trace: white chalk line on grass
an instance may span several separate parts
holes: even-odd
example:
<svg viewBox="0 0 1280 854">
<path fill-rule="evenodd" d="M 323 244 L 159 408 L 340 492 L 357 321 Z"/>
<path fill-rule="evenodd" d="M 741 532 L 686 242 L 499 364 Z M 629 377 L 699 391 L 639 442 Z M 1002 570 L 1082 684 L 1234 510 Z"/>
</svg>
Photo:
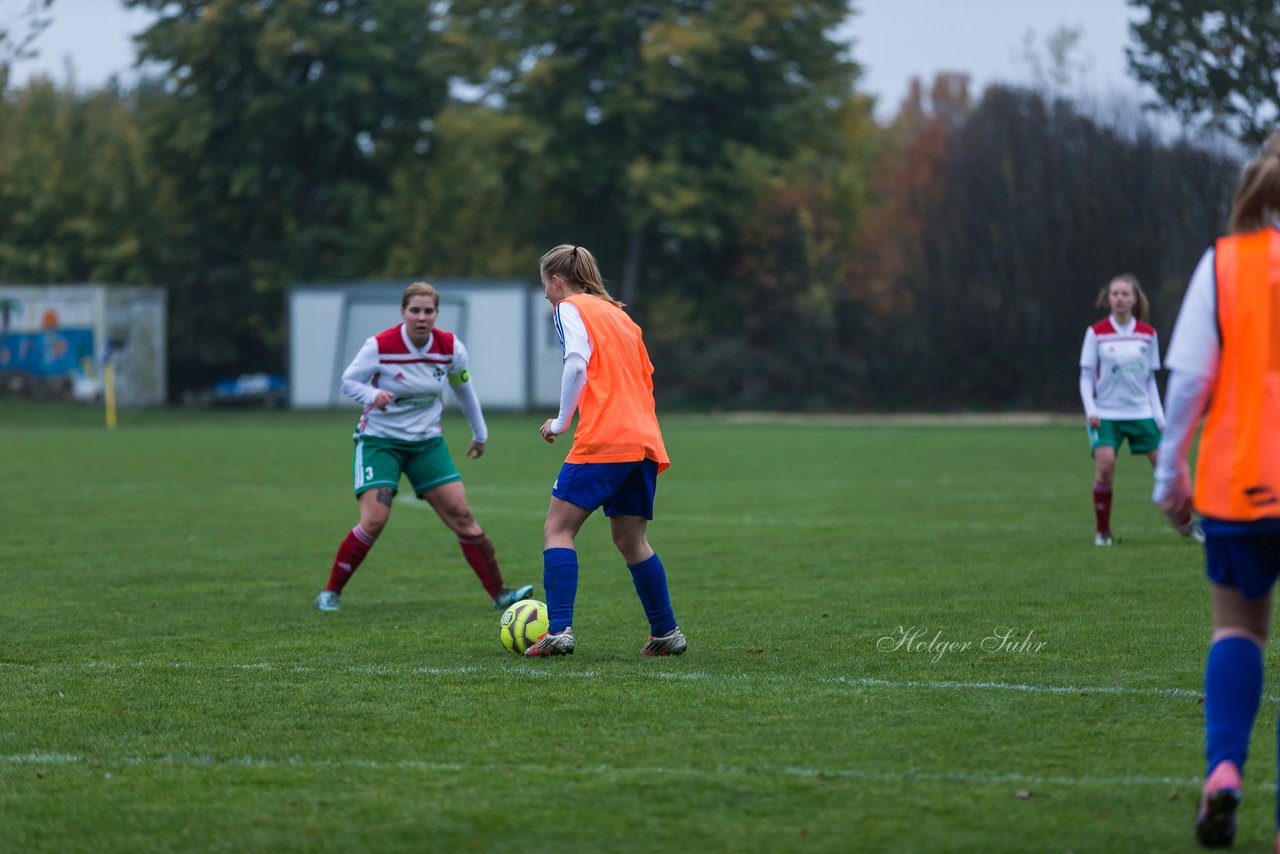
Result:
<svg viewBox="0 0 1280 854">
<path fill-rule="evenodd" d="M 512 765 L 496 763 L 465 763 L 414 760 L 334 759 L 311 759 L 297 756 L 278 758 L 248 756 L 214 757 L 206 755 L 114 758 L 53 752 L 34 752 L 0 757 L 0 765 L 35 766 L 90 764 L 96 768 L 127 766 L 150 769 L 163 767 L 274 768 L 404 770 L 434 773 L 449 772 L 489 774 L 514 772 L 534 776 L 585 776 L 615 778 L 675 776 L 708 779 L 748 777 L 832 779 L 901 785 L 913 782 L 1100 788 L 1143 786 L 1158 787 L 1196 787 L 1200 781 L 1194 777 L 1132 775 L 1118 776 L 1081 776 L 959 771 L 873 771 L 843 768 L 832 769 L 763 765 L 749 767 L 721 766 L 710 768 L 648 766 L 617 766 L 604 763 L 564 765 Z"/>
<path fill-rule="evenodd" d="M 1199 699 L 1203 693 L 1195 689 L 1109 685 L 1077 686 L 1044 685 L 995 681 L 895 680 L 865 677 L 818 675 L 810 678 L 784 674 L 713 674 L 697 671 L 655 670 L 614 674 L 618 678 L 640 677 L 670 681 L 743 683 L 760 682 L 796 683 L 810 681 L 818 684 L 841 685 L 857 688 L 880 688 L 894 690 L 999 691 L 1056 695 L 1110 695 L 1164 698 Z M 552 669 L 530 665 L 493 667 L 478 665 L 413 668 L 371 665 L 326 666 L 282 665 L 265 662 L 215 664 L 188 662 L 129 662 L 90 661 L 77 663 L 26 664 L 15 662 L 0 662 L 0 668 L 37 671 L 58 670 L 106 671 L 129 670 L 177 670 L 210 673 L 241 671 L 283 673 L 344 673 L 368 675 L 484 676 L 524 676 L 538 678 L 581 679 L 602 678 L 598 671 L 561 668 Z M 1263 700 L 1280 703 L 1280 695 L 1265 695 Z"/>
<path fill-rule="evenodd" d="M 982 682 L 932 681 L 900 681 L 866 678 L 841 677 L 830 680 L 861 687 L 871 687 L 979 690 L 997 690 L 1070 695 L 1108 694 L 1145 696 L 1199 698 L 1203 693 L 1198 690 L 1178 688 L 1133 688 L 1121 686 L 1064 686 L 1038 685 L 992 681 Z M 1280 697 L 1269 697 L 1271 701 L 1280 700 Z"/>
</svg>

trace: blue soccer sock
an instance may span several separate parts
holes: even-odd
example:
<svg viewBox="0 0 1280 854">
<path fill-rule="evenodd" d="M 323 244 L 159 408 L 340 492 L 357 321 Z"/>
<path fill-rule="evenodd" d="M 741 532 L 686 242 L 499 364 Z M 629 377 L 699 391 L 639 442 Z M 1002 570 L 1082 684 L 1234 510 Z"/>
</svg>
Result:
<svg viewBox="0 0 1280 854">
<path fill-rule="evenodd" d="M 1221 761 L 1231 761 L 1242 771 L 1247 755 L 1251 730 L 1260 704 L 1263 678 L 1263 654 L 1257 643 L 1245 637 L 1229 636 L 1214 642 L 1209 651 L 1205 674 L 1205 703 L 1207 776 Z"/>
<path fill-rule="evenodd" d="M 677 627 L 670 601 L 664 566 L 656 553 L 648 559 L 636 564 L 628 564 L 635 588 L 640 598 L 651 627 L 651 634 L 656 637 L 667 635 Z"/>
<path fill-rule="evenodd" d="M 555 634 L 572 625 L 579 570 L 576 550 L 569 548 L 549 548 L 544 550 L 544 571 L 543 582 L 547 600 L 549 624 L 549 632 Z"/>
</svg>

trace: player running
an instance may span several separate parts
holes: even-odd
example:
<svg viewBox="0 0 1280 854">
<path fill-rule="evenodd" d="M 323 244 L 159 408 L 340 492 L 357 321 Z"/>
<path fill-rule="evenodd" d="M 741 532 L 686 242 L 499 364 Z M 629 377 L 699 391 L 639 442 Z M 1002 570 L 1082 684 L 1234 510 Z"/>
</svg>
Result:
<svg viewBox="0 0 1280 854">
<path fill-rule="evenodd" d="M 546 253 L 539 264 L 545 296 L 554 307 L 555 324 L 564 352 L 559 415 L 543 423 L 539 432 L 548 443 L 567 430 L 576 409 L 579 418 L 572 447 L 553 487 L 544 530 L 544 584 L 550 628 L 524 653 L 528 656 L 556 656 L 574 654 L 575 642 L 572 625 L 579 569 L 574 540 L 584 522 L 601 506 L 609 520 L 614 543 L 627 564 L 650 624 L 650 635 L 641 652 L 651 657 L 684 654 L 688 645 L 674 618 L 664 567 L 645 535 L 652 516 L 657 474 L 669 465 L 655 410 L 651 364 L 638 327 L 607 292 L 593 256 L 582 246 L 560 245 Z"/>
</svg>

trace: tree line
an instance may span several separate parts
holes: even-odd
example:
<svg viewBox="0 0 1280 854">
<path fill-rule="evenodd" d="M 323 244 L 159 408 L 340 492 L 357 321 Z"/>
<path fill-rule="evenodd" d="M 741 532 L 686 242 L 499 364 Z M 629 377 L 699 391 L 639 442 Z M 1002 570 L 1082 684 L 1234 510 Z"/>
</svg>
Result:
<svg viewBox="0 0 1280 854">
<path fill-rule="evenodd" d="M 175 396 L 241 370 L 284 370 L 286 286 L 297 281 L 436 276 L 535 278 L 539 253 L 560 241 L 588 245 L 600 258 L 611 288 L 644 324 L 666 404 L 702 408 L 1073 408 L 1077 354 L 1096 291 L 1117 272 L 1135 273 L 1153 299 L 1156 325 L 1166 337 L 1195 259 L 1224 226 L 1237 158 L 1157 133 L 1139 119 L 1118 128 L 1051 91 L 996 87 L 973 97 L 964 74 L 947 74 L 914 89 L 890 122 L 877 122 L 848 47 L 831 36 L 850 11 L 845 0 L 695 0 L 666 4 L 621 0 L 458 0 L 444 5 L 393 0 L 127 1 L 156 15 L 139 41 L 139 56 L 163 70 L 133 86 L 84 90 L 45 79 L 10 87 L 0 43 L 0 282 L 157 284 L 169 292 L 170 386 Z"/>
</svg>

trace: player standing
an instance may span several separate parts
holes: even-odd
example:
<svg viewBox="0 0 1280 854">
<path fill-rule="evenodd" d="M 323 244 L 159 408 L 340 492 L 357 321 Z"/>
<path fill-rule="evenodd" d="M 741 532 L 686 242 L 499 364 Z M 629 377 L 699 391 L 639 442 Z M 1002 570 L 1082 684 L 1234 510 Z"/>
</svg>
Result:
<svg viewBox="0 0 1280 854">
<path fill-rule="evenodd" d="M 1080 393 L 1084 406 L 1095 469 L 1093 496 L 1096 523 L 1095 546 L 1112 546 L 1111 511 L 1117 452 L 1127 439 L 1132 455 L 1145 454 L 1155 466 L 1165 417 L 1154 373 L 1161 367 L 1156 330 L 1145 322 L 1150 305 L 1134 275 L 1119 275 L 1098 293 L 1096 307 L 1109 307 L 1110 315 L 1087 329 L 1080 356 Z M 1184 535 L 1200 535 L 1190 517 L 1181 528 Z"/>
<path fill-rule="evenodd" d="M 364 405 L 354 436 L 354 487 L 360 510 L 360 521 L 340 543 L 326 588 L 315 598 L 314 607 L 322 611 L 340 610 L 340 594 L 386 525 L 402 474 L 407 476 L 415 494 L 430 505 L 458 539 L 463 553 L 497 608 L 502 609 L 533 594 L 532 584 L 513 589 L 505 587 L 493 546 L 472 515 L 461 479 L 442 436 L 443 394 L 447 386 L 458 400 L 473 434 L 466 456 L 477 460 L 484 452 L 488 432 L 479 401 L 470 380 L 466 347 L 453 333 L 435 329 L 440 297 L 432 286 L 418 281 L 408 286 L 402 296 L 401 314 L 404 322 L 367 339 L 342 376 L 342 392 Z"/>
</svg>

